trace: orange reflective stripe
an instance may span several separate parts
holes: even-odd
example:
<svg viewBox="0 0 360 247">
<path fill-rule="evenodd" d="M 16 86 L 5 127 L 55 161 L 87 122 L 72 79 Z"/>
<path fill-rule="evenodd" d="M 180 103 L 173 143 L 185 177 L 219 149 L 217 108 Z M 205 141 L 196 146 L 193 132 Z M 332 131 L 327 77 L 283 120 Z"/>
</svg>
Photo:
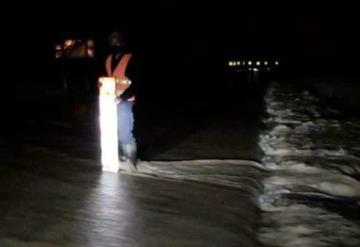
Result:
<svg viewBox="0 0 360 247">
<path fill-rule="evenodd" d="M 107 75 L 108 77 L 112 77 L 112 69 L 111 71 L 112 63 L 112 55 L 109 55 L 106 60 L 105 66 L 106 68 Z"/>
<path fill-rule="evenodd" d="M 105 63 L 107 75 L 110 77 L 125 78 L 126 76 L 126 70 L 129 62 L 132 56 L 132 55 L 128 53 L 124 55 L 123 56 L 116 67 L 114 71 L 112 71 L 112 55 L 108 56 L 108 57 L 106 60 L 106 65 Z"/>
<path fill-rule="evenodd" d="M 125 78 L 126 76 L 126 69 L 129 62 L 131 58 L 131 54 L 125 54 L 121 59 L 119 63 L 116 67 L 114 71 L 113 72 L 113 76 L 120 78 Z"/>
</svg>

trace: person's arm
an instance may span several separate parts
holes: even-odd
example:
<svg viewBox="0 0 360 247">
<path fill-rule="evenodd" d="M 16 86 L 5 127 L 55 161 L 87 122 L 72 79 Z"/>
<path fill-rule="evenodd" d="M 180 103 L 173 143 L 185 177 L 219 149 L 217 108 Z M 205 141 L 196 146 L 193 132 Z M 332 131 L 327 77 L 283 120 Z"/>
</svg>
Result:
<svg viewBox="0 0 360 247">
<path fill-rule="evenodd" d="M 131 82 L 130 86 L 118 97 L 122 100 L 120 101 L 126 101 L 130 98 L 136 95 L 138 91 L 139 77 L 139 72 L 136 63 L 134 63 L 134 61 L 133 57 L 132 57 L 129 62 L 126 73 L 126 75 L 129 79 Z"/>
</svg>

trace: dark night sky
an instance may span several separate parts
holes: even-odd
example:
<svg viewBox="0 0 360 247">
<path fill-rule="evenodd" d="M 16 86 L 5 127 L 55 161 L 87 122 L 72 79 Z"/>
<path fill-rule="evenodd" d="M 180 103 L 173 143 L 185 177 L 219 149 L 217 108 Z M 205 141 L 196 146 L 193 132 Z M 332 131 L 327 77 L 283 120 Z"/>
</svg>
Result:
<svg viewBox="0 0 360 247">
<path fill-rule="evenodd" d="M 186 60 L 232 53 L 251 56 L 256 55 L 273 55 L 292 61 L 312 59 L 312 60 L 349 59 L 356 61 L 359 54 L 358 16 L 353 6 L 324 5 L 307 4 L 303 1 L 297 3 L 285 4 L 256 3 L 250 4 L 236 3 L 229 1 L 222 1 L 218 3 L 209 3 L 209 1 L 197 1 L 161 0 L 152 1 L 119 1 L 115 4 L 109 3 L 98 4 L 89 2 L 57 6 L 39 6 L 33 3 L 23 7 L 24 11 L 16 10 L 19 23 L 7 27 L 8 31 L 15 37 L 19 37 L 18 42 L 24 36 L 38 54 L 46 54 L 53 41 L 59 38 L 70 36 L 89 36 L 105 42 L 107 34 L 115 28 L 125 30 L 133 46 L 142 52 L 157 53 L 165 59 Z"/>
</svg>

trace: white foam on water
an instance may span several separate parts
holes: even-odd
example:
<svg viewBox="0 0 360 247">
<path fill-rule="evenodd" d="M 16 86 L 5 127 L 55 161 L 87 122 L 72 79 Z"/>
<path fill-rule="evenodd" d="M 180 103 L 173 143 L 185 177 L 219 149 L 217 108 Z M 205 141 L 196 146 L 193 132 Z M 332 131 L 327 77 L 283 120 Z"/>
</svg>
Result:
<svg viewBox="0 0 360 247">
<path fill-rule="evenodd" d="M 318 126 L 312 121 L 308 121 L 304 123 L 303 123 L 295 128 L 294 130 L 296 133 L 300 133 L 304 134 L 308 133 L 313 130 L 316 130 L 320 127 Z"/>
<path fill-rule="evenodd" d="M 298 149 L 292 146 L 288 145 L 284 143 L 282 146 L 283 147 L 274 148 L 270 146 L 264 145 L 261 146 L 262 149 L 265 155 L 274 156 L 281 160 L 282 158 L 291 157 L 306 157 L 312 155 L 312 150 L 308 149 Z"/>
<path fill-rule="evenodd" d="M 282 136 L 287 134 L 293 130 L 289 127 L 285 125 L 279 125 L 275 127 L 270 133 L 271 136 Z"/>
<path fill-rule="evenodd" d="M 322 173 L 320 172 L 324 171 L 319 168 L 310 166 L 304 163 L 299 163 L 292 161 L 286 161 L 288 162 L 283 162 L 280 164 L 283 171 L 289 171 L 295 173 L 313 174 L 318 173 Z"/>
<path fill-rule="evenodd" d="M 330 128 L 340 128 L 342 126 L 338 120 L 333 120 L 332 118 L 332 120 L 320 118 L 318 118 L 315 122 L 315 124 L 321 127 Z"/>
<path fill-rule="evenodd" d="M 344 148 L 340 147 L 336 150 L 323 149 L 319 149 L 314 151 L 317 155 L 322 156 L 348 156 L 348 153 Z"/>
<path fill-rule="evenodd" d="M 345 246 L 360 246 L 360 228 L 357 224 L 350 221 L 339 215 L 320 208 L 309 207 L 304 205 L 297 204 L 287 207 L 283 207 L 278 211 L 270 212 L 264 215 L 264 219 L 265 223 L 270 225 L 273 227 L 263 227 L 260 231 L 260 241 L 264 243 L 267 246 L 312 247 Z"/>
<path fill-rule="evenodd" d="M 302 121 L 298 120 L 285 119 L 281 117 L 270 117 L 270 118 L 262 120 L 264 124 L 265 123 L 271 123 L 288 124 L 301 124 L 301 122 Z"/>
<path fill-rule="evenodd" d="M 267 113 L 271 115 L 282 117 L 289 117 L 294 115 L 294 113 L 289 109 L 282 110 L 278 110 L 271 108 L 267 108 Z"/>
<path fill-rule="evenodd" d="M 319 168 L 311 167 L 304 164 L 296 164 L 285 168 L 282 166 L 280 166 L 282 173 L 276 173 L 272 176 L 265 180 L 265 184 L 287 187 L 296 186 L 304 186 L 316 189 L 321 192 L 335 196 L 348 197 L 360 198 L 360 182 L 348 176 Z"/>
<path fill-rule="evenodd" d="M 278 149 L 268 148 L 265 150 L 265 154 L 267 155 L 278 156 L 289 156 L 294 154 L 295 152 L 294 150 L 282 148 L 283 149 Z"/>
<path fill-rule="evenodd" d="M 354 156 L 349 155 L 348 150 L 353 150 L 353 144 L 358 145 L 358 142 L 351 143 L 351 149 L 345 147 L 331 136 L 325 136 L 329 133 L 350 131 L 336 119 L 327 119 L 322 117 L 323 111 L 331 112 L 327 109 L 323 110 L 317 105 L 318 100 L 307 91 L 301 93 L 296 90 L 275 84 L 266 96 L 267 112 L 271 115 L 262 122 L 270 127 L 261 134 L 259 140 L 259 145 L 264 152 L 263 165 L 269 170 L 270 176 L 264 180 L 264 192 L 258 199 L 259 205 L 263 212 L 263 223 L 258 237 L 265 246 L 313 247 L 328 246 L 360 246 L 360 226 L 352 220 L 344 217 L 321 206 L 307 205 L 305 197 L 304 204 L 299 204 L 298 200 L 291 199 L 287 195 L 294 194 L 298 196 L 310 196 L 314 198 L 329 198 L 333 200 L 342 200 L 347 199 L 360 206 L 360 181 L 345 174 L 359 175 L 359 165 L 352 165 L 345 161 L 350 159 L 354 160 Z M 352 131 L 356 129 L 356 125 L 347 124 Z M 337 160 L 345 160 L 341 163 L 336 163 Z M 318 164 L 319 159 L 322 163 Z"/>
</svg>

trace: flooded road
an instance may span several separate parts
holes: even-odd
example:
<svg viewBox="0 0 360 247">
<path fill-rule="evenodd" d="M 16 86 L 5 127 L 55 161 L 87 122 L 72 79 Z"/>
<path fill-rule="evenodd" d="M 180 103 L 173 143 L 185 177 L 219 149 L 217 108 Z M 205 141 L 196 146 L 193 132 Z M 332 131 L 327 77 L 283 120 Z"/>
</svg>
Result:
<svg viewBox="0 0 360 247">
<path fill-rule="evenodd" d="M 117 174 L 101 172 L 98 142 L 96 138 L 84 138 L 68 129 L 66 124 L 60 128 L 58 122 L 55 132 L 41 130 L 30 133 L 20 129 L 15 138 L 10 135 L 0 139 L 0 246 L 195 246 L 360 246 L 360 119 L 342 117 L 340 113 L 328 107 L 310 93 L 296 87 L 275 83 L 270 86 L 265 98 L 265 114 L 261 125 L 256 118 L 247 120 L 240 116 L 222 121 L 218 120 L 204 121 L 200 124 L 187 123 L 187 130 L 162 142 L 160 137 L 181 129 L 183 122 L 174 121 L 165 128 L 154 129 L 161 134 L 154 134 L 156 144 L 147 150 L 150 161 L 142 161 L 136 174 L 121 173 Z"/>
<path fill-rule="evenodd" d="M 138 174 L 124 174 L 102 173 L 97 160 L 89 158 L 69 152 L 55 151 L 53 146 L 48 147 L 24 144 L 12 147 L 8 145 L 1 146 L 2 160 L 0 186 L 0 246 L 241 246 L 258 246 L 255 229 L 260 215 L 256 200 L 262 187 L 261 182 L 264 172 L 261 165 L 255 162 L 234 160 L 206 160 L 147 162 L 140 162 Z"/>
<path fill-rule="evenodd" d="M 263 226 L 260 230 L 260 240 L 267 246 L 360 246 L 360 118 L 345 118 L 337 111 L 329 107 L 305 90 L 293 86 L 274 83 L 270 88 L 266 96 L 266 110 L 268 115 L 263 120 L 265 127 L 259 139 L 259 143 L 265 154 L 262 163 L 270 172 L 268 177 L 263 181 L 265 188 L 264 194 L 259 198 L 260 207 L 264 210 L 263 217 Z"/>
</svg>

